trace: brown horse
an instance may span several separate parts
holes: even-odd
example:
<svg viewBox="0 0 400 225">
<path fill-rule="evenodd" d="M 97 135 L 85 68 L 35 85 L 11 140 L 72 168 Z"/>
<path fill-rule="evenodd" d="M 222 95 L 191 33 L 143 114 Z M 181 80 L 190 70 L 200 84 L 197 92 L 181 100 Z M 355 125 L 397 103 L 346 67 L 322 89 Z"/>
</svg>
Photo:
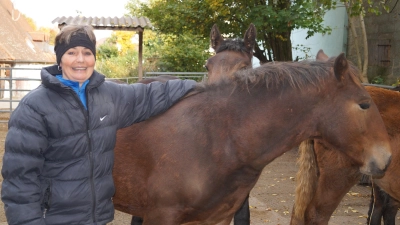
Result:
<svg viewBox="0 0 400 225">
<path fill-rule="evenodd" d="M 359 168 L 359 162 L 349 158 L 347 154 L 335 150 L 322 141 L 314 139 L 303 143 L 298 150 L 304 153 L 313 153 L 306 156 L 313 159 L 315 163 L 300 168 L 296 178 L 298 182 L 296 190 L 296 197 L 295 204 L 292 216 L 291 224 L 327 224 L 332 214 L 337 207 L 344 196 L 359 180 L 361 176 Z M 400 153 L 398 150 L 400 146 L 400 110 L 398 106 L 400 103 L 400 93 L 398 92 L 371 86 L 367 86 L 366 89 L 371 96 L 378 109 L 387 129 L 391 142 L 391 147 L 393 151 L 392 161 L 388 168 L 384 177 L 380 179 L 374 179 L 374 182 L 382 188 L 400 199 L 400 186 L 398 181 L 399 171 Z M 325 61 L 329 59 L 321 50 L 317 55 L 317 60 Z M 306 165 L 301 160 L 299 157 L 299 165 Z M 309 190 L 307 193 L 303 190 Z"/>
<path fill-rule="evenodd" d="M 238 38 L 232 39 L 224 39 L 221 34 L 216 24 L 211 28 L 210 39 L 210 43 L 215 52 L 215 55 L 208 59 L 205 65 L 208 72 L 208 83 L 214 83 L 221 79 L 222 75 L 226 77 L 233 77 L 233 73 L 239 70 L 252 68 L 252 59 L 256 36 L 256 28 L 252 23 L 246 31 L 243 39 Z M 250 225 L 250 214 L 248 198 L 247 197 L 242 206 L 234 217 L 234 225 Z M 171 79 L 177 79 L 177 77 L 163 75 L 165 76 L 151 77 L 138 81 L 145 84 L 156 81 L 165 82 Z M 143 222 L 142 218 L 134 216 L 132 218 L 131 225 L 141 225 Z M 122 130 L 118 132 L 123 132 L 126 130 Z M 117 140 L 117 149 L 119 144 Z M 114 175 L 118 175 L 116 172 Z"/>
<path fill-rule="evenodd" d="M 372 175 L 383 174 L 391 158 L 388 136 L 378 111 L 368 94 L 356 77 L 357 71 L 342 54 L 336 58 L 327 62 L 306 62 L 266 64 L 255 69 L 241 71 L 236 73 L 234 79 L 222 79 L 219 83 L 199 85 L 191 96 L 183 99 L 163 114 L 128 128 L 123 132 L 118 133 L 118 146 L 115 150 L 116 158 L 114 167 L 116 191 L 113 201 L 117 210 L 142 217 L 145 225 L 212 224 L 229 224 L 233 216 L 257 181 L 264 167 L 274 159 L 307 139 L 317 137 L 352 156 L 364 172 Z"/>
</svg>

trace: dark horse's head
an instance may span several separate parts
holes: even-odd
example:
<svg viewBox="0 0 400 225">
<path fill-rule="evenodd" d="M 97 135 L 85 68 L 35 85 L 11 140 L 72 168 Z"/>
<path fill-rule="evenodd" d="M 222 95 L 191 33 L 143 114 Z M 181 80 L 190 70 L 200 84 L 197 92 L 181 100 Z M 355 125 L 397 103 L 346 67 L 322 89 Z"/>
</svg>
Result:
<svg viewBox="0 0 400 225">
<path fill-rule="evenodd" d="M 252 68 L 252 64 L 253 50 L 255 45 L 256 31 L 256 27 L 251 23 L 245 34 L 243 39 L 224 39 L 221 34 L 216 24 L 213 26 L 210 34 L 211 46 L 215 50 L 215 55 L 208 59 L 205 66 L 208 72 L 208 82 L 212 83 L 218 80 L 222 77 L 232 77 L 233 73 L 239 70 L 248 68 Z"/>
</svg>

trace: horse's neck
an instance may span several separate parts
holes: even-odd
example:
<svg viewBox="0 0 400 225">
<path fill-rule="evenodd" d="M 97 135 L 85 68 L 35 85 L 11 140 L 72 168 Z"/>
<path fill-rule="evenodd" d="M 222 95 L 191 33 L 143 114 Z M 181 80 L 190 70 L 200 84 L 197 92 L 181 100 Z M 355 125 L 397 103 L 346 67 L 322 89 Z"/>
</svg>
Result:
<svg viewBox="0 0 400 225">
<path fill-rule="evenodd" d="M 277 157 L 296 146 L 316 132 L 316 122 L 313 117 L 313 111 L 318 101 L 318 97 L 312 97 L 306 94 L 297 93 L 293 90 L 283 92 L 272 92 L 255 96 L 251 93 L 243 96 L 243 98 L 232 104 L 237 104 L 237 117 L 243 119 L 237 126 L 232 128 L 237 143 L 242 147 L 241 151 L 246 152 L 242 155 L 249 161 L 253 161 L 255 167 L 262 168 Z"/>
</svg>

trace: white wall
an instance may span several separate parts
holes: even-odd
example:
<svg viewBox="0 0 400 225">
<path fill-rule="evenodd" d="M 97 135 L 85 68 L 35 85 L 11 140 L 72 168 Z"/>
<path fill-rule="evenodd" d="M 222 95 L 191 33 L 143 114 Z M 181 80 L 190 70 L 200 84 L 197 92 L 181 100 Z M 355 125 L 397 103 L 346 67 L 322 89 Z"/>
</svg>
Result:
<svg viewBox="0 0 400 225">
<path fill-rule="evenodd" d="M 332 33 L 329 35 L 316 34 L 310 38 L 306 39 L 307 34 L 306 30 L 296 30 L 292 31 L 292 47 L 296 47 L 298 45 L 303 45 L 311 49 L 307 56 L 302 52 L 294 50 L 292 52 L 294 60 L 297 56 L 303 59 L 308 58 L 315 59 L 316 54 L 321 48 L 329 56 L 336 56 L 343 52 L 346 53 L 347 45 L 347 17 L 346 10 L 343 4 L 337 2 L 337 8 L 333 10 L 327 12 L 324 17 L 324 25 L 332 27 Z"/>
<path fill-rule="evenodd" d="M 293 60 L 294 60 L 298 57 L 303 60 L 304 59 L 315 59 L 317 53 L 321 48 L 329 56 L 336 56 L 343 52 L 346 53 L 347 45 L 347 22 L 348 22 L 346 10 L 342 3 L 338 2 L 337 4 L 337 8 L 329 11 L 325 14 L 323 24 L 332 28 L 332 33 L 329 35 L 316 34 L 310 38 L 306 39 L 307 33 L 305 29 L 299 29 L 293 30 L 291 38 L 292 42 L 292 50 Z M 310 48 L 309 52 L 305 53 L 301 51 L 297 51 L 293 49 L 298 45 L 302 45 L 306 47 Z M 259 60 L 255 57 L 253 57 L 253 67 L 259 67 Z"/>
</svg>

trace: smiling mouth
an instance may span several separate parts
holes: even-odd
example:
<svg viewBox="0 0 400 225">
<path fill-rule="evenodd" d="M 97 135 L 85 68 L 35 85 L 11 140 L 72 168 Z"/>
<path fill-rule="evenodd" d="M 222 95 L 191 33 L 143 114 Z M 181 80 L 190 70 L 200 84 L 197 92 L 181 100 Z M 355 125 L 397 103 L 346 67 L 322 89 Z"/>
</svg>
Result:
<svg viewBox="0 0 400 225">
<path fill-rule="evenodd" d="M 86 68 L 73 68 L 73 70 L 75 70 L 82 71 L 88 69 Z"/>
</svg>

